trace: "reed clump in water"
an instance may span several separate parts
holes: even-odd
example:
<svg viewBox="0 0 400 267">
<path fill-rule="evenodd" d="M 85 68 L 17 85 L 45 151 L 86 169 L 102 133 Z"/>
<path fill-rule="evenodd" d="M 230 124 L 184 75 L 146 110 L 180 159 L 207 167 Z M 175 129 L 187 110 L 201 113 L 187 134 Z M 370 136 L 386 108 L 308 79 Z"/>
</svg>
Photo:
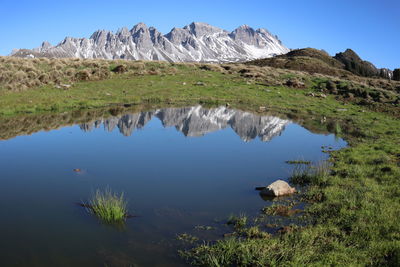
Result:
<svg viewBox="0 0 400 267">
<path fill-rule="evenodd" d="M 107 223 L 114 223 L 123 222 L 127 217 L 127 202 L 124 198 L 124 193 L 118 194 L 112 191 L 108 188 L 103 191 L 99 190 L 95 192 L 87 206 L 88 211 L 98 217 L 103 221 Z"/>
</svg>

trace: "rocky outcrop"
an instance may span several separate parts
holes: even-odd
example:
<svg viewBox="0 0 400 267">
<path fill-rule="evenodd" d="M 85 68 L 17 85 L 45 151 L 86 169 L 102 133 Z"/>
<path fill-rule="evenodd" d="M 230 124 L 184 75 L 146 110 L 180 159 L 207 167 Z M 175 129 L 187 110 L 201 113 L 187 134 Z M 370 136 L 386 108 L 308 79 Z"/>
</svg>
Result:
<svg viewBox="0 0 400 267">
<path fill-rule="evenodd" d="M 399 69 L 395 69 L 393 72 L 393 80 L 400 81 L 400 69 L 398 68 Z"/>
<path fill-rule="evenodd" d="M 385 68 L 381 68 L 380 71 L 380 72 L 379 76 L 383 78 L 391 80 L 392 78 L 393 80 L 393 71 L 392 71 L 389 69 Z"/>
<path fill-rule="evenodd" d="M 155 116 L 161 121 L 164 127 L 174 127 L 186 136 L 202 136 L 208 133 L 231 127 L 240 138 L 245 141 L 250 141 L 258 137 L 265 142 L 270 140 L 274 137 L 280 135 L 289 121 L 280 119 L 272 116 L 261 116 L 250 113 L 223 107 L 208 109 L 203 108 L 199 106 L 184 108 L 169 108 L 152 111 L 133 114 L 127 114 L 119 118 L 115 117 L 108 118 L 103 120 L 104 128 L 108 131 L 112 131 L 116 126 L 123 135 L 128 136 L 132 134 L 135 129 L 139 129 L 143 127 Z M 82 130 L 89 131 L 96 127 L 99 127 L 99 120 L 92 123 L 83 124 L 80 126 Z"/>
<path fill-rule="evenodd" d="M 362 60 L 352 49 L 348 49 L 344 52 L 338 53 L 333 57 L 337 60 L 343 63 L 345 67 L 345 69 L 357 75 L 367 77 L 379 77 L 387 79 L 393 79 L 393 73 L 391 70 L 384 68 L 380 69 L 376 68 L 373 64 L 367 61 Z"/>
<path fill-rule="evenodd" d="M 164 35 L 153 27 L 148 27 L 143 23 L 136 24 L 131 30 L 123 28 L 114 33 L 110 31 L 100 30 L 93 33 L 90 38 L 75 38 L 67 37 L 56 46 L 52 46 L 48 42 L 44 42 L 40 47 L 30 50 L 25 49 L 13 50 L 11 56 L 28 57 L 67 57 L 90 58 L 145 60 L 161 60 L 173 62 L 229 62 L 242 61 L 259 58 L 263 58 L 285 53 L 289 51 L 278 38 L 264 29 L 255 30 L 246 25 L 242 26 L 231 32 L 203 23 L 194 22 L 182 28 L 174 28 L 168 33 Z"/>
</svg>

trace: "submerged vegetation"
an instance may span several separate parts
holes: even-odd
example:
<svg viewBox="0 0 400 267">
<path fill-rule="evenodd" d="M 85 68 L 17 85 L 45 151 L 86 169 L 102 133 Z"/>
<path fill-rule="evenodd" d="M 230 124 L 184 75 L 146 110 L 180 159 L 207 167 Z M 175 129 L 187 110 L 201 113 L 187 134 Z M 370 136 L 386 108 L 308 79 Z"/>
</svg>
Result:
<svg viewBox="0 0 400 267">
<path fill-rule="evenodd" d="M 113 192 L 108 188 L 103 191 L 99 190 L 96 190 L 89 203 L 90 204 L 86 206 L 89 212 L 97 216 L 103 221 L 107 223 L 121 223 L 126 219 L 127 215 L 127 203 L 124 199 L 123 193 L 119 194 Z"/>
<path fill-rule="evenodd" d="M 226 223 L 228 224 L 226 225 L 232 225 L 236 228 L 242 228 L 246 226 L 248 219 L 246 215 L 244 214 L 239 214 L 239 216 L 234 215 L 230 215 Z"/>
<path fill-rule="evenodd" d="M 291 205 L 279 205 L 273 204 L 273 205 L 266 207 L 263 208 L 262 211 L 265 214 L 270 215 L 289 216 L 293 215 L 301 211 L 297 209 L 293 209 L 293 206 Z"/>
<path fill-rule="evenodd" d="M 308 223 L 303 225 L 285 226 L 278 232 L 272 235 L 263 227 L 251 225 L 242 215 L 231 220 L 236 232 L 242 233 L 207 243 L 198 244 L 181 253 L 191 264 L 207 266 L 252 266 L 289 265 L 293 266 L 316 265 L 320 266 L 333 265 L 387 265 L 400 266 L 400 225 L 398 221 L 400 214 L 400 131 L 399 82 L 354 76 L 340 72 L 334 76 L 261 66 L 238 64 L 197 64 L 66 59 L 18 59 L 2 57 L 0 61 L 0 113 L 11 126 L 14 115 L 21 113 L 61 112 L 107 106 L 148 104 L 165 105 L 183 105 L 197 103 L 208 105 L 227 105 L 255 112 L 269 112 L 278 111 L 310 129 L 335 132 L 348 141 L 349 147 L 336 151 L 330 151 L 329 162 L 318 165 L 296 164 L 290 180 L 304 187 L 300 196 L 307 205 L 302 214 Z M 126 213 L 126 203 L 122 197 L 108 191 L 104 193 L 97 192 L 91 202 L 93 213 L 107 221 L 124 220 Z M 290 209 L 277 207 L 265 210 L 268 216 L 284 216 Z"/>
<path fill-rule="evenodd" d="M 284 163 L 291 164 L 303 164 L 307 165 L 311 164 L 311 161 L 301 160 L 289 160 Z"/>
</svg>

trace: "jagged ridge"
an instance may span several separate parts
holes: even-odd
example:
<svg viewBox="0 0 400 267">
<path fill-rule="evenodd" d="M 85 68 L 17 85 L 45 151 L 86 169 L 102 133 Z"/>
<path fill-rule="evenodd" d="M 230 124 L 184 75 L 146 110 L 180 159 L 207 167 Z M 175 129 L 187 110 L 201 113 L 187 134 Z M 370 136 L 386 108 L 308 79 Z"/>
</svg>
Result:
<svg viewBox="0 0 400 267">
<path fill-rule="evenodd" d="M 100 30 L 93 33 L 89 39 L 67 37 L 55 47 L 44 41 L 41 47 L 30 50 L 24 49 L 14 50 L 11 55 L 22 57 L 56 57 L 61 58 L 66 57 L 89 58 L 142 60 L 163 60 L 173 62 L 234 62 L 269 57 L 286 53 L 290 50 L 284 46 L 278 38 L 264 29 L 255 30 L 245 24 L 231 32 L 203 23 L 194 22 L 182 28 L 174 28 L 168 33 L 163 35 L 155 27 L 148 27 L 143 23 L 136 24 L 131 30 L 123 28 L 114 33 L 110 31 Z"/>
</svg>

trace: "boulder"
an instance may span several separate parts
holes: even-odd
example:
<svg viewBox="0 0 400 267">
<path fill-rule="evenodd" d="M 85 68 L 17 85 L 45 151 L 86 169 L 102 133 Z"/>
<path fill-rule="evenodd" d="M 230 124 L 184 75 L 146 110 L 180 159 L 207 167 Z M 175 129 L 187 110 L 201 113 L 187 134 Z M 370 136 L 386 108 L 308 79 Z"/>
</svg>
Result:
<svg viewBox="0 0 400 267">
<path fill-rule="evenodd" d="M 71 88 L 72 85 L 68 84 L 60 84 L 61 89 L 67 90 Z"/>
<path fill-rule="evenodd" d="M 259 193 L 266 196 L 269 196 L 276 197 L 281 196 L 288 195 L 292 194 L 296 192 L 296 189 L 292 187 L 286 182 L 282 180 L 277 180 L 265 188 Z"/>
<path fill-rule="evenodd" d="M 331 91 L 336 90 L 337 88 L 336 84 L 332 81 L 330 80 L 328 80 L 326 86 L 327 89 Z"/>
<path fill-rule="evenodd" d="M 294 78 L 292 78 L 286 81 L 286 85 L 289 87 L 298 88 L 306 88 L 305 83 L 302 82 Z"/>
<path fill-rule="evenodd" d="M 315 94 L 311 92 L 309 92 L 305 95 L 315 97 Z"/>
<path fill-rule="evenodd" d="M 123 73 L 127 71 L 127 67 L 123 65 L 117 65 L 116 67 L 111 70 L 115 73 Z"/>
<path fill-rule="evenodd" d="M 393 75 L 393 71 L 390 70 L 386 68 L 381 68 L 380 71 L 380 77 L 387 79 L 390 79 L 388 80 L 392 79 Z"/>
<path fill-rule="evenodd" d="M 393 72 L 393 80 L 400 81 L 400 69 L 398 68 L 399 69 L 395 69 Z"/>
</svg>

